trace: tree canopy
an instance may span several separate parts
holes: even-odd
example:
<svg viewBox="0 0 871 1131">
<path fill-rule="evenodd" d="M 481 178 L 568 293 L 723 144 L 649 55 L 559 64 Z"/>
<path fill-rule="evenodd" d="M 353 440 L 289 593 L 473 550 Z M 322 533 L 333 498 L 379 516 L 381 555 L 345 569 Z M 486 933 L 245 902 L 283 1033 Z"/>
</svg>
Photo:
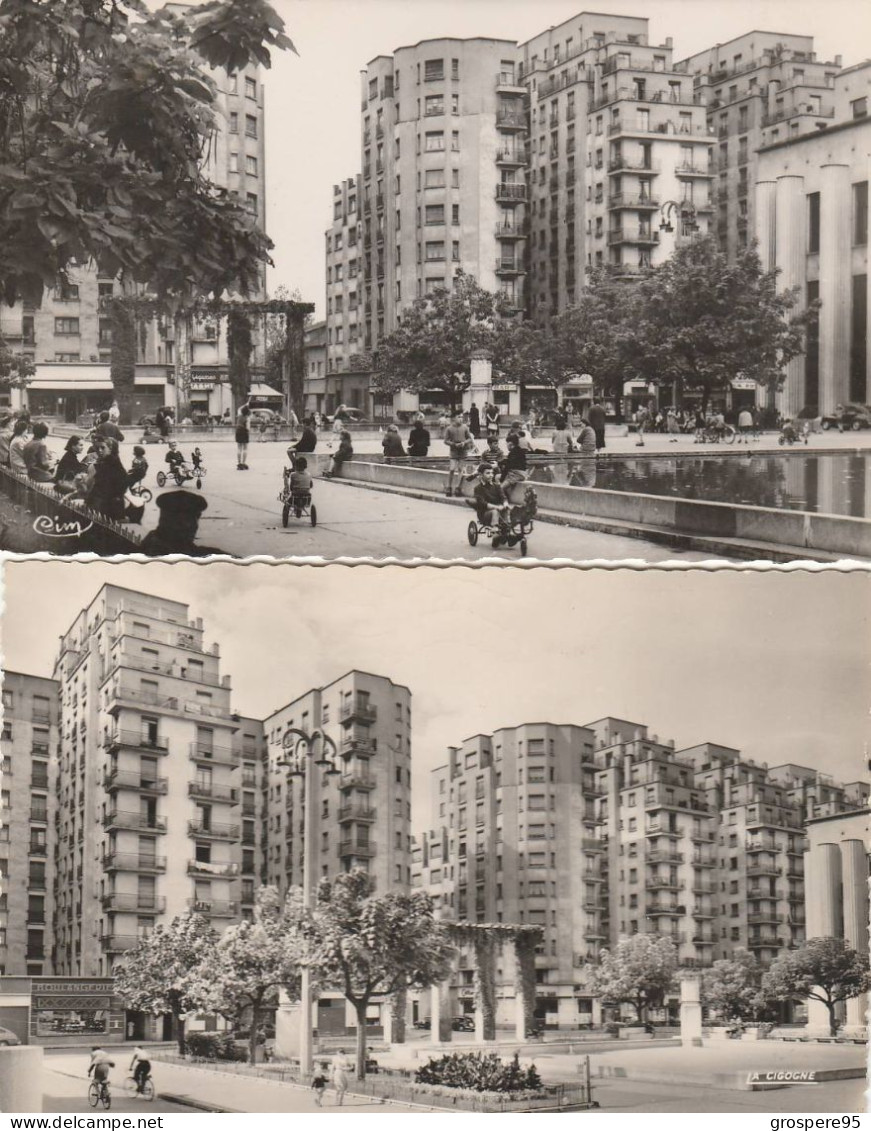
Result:
<svg viewBox="0 0 871 1131">
<path fill-rule="evenodd" d="M 836 1036 L 838 1024 L 836 1010 L 837 1004 L 871 991 L 871 973 L 867 954 L 861 954 L 849 946 L 844 938 L 832 937 L 811 938 L 798 949 L 781 954 L 772 964 L 762 980 L 763 990 L 773 998 L 790 999 L 813 999 L 824 1003 L 829 1015 L 830 1035 Z"/>
<path fill-rule="evenodd" d="M 180 1055 L 185 1053 L 185 1015 L 205 1008 L 209 1000 L 216 937 L 207 920 L 202 916 L 191 912 L 175 918 L 167 925 L 159 924 L 132 949 L 126 952 L 114 967 L 115 991 L 128 1008 L 155 1015 L 169 1013 L 175 1021 Z"/>
<path fill-rule="evenodd" d="M 704 970 L 702 977 L 702 999 L 705 1004 L 719 1013 L 723 1019 L 756 1019 L 770 1008 L 771 1000 L 762 990 L 763 967 L 749 951 L 736 949 L 731 958 L 716 960 L 709 969 Z"/>
<path fill-rule="evenodd" d="M 38 304 L 44 287 L 52 285 L 73 265 L 94 262 L 104 274 L 147 284 L 152 292 L 172 303 L 231 290 L 247 294 L 258 285 L 271 244 L 242 202 L 210 181 L 208 163 L 216 137 L 216 86 L 209 68 L 239 69 L 250 62 L 269 67 L 271 49 L 293 49 L 279 16 L 265 0 L 218 0 L 177 13 L 165 8 L 152 12 L 139 0 L 0 0 L 0 289 L 7 304 L 24 297 Z"/>
<path fill-rule="evenodd" d="M 444 390 L 448 395 L 452 408 L 456 406 L 462 393 L 469 386 L 471 354 L 480 349 L 492 353 L 495 370 L 512 363 L 514 324 L 507 320 L 511 312 L 505 299 L 482 288 L 473 277 L 458 270 L 451 289 L 440 287 L 414 301 L 402 314 L 399 327 L 381 341 L 373 357 L 373 384 L 381 392 Z"/>
<path fill-rule="evenodd" d="M 606 1002 L 631 1003 L 636 1010 L 639 1021 L 643 1019 L 644 1010 L 652 1006 L 659 1006 L 673 985 L 678 964 L 677 952 L 673 942 L 668 938 L 646 934 L 637 934 L 620 940 L 612 950 L 605 949 L 601 951 L 598 965 L 590 967 L 590 985 L 592 992 Z"/>
</svg>

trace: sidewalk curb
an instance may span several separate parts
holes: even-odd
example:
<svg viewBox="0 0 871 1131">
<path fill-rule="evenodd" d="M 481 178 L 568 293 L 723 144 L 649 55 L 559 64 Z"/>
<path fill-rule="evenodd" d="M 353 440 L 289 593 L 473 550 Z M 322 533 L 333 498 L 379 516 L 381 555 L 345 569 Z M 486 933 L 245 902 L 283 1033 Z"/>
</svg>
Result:
<svg viewBox="0 0 871 1131">
<path fill-rule="evenodd" d="M 235 1109 L 214 1104 L 185 1095 L 171 1093 L 159 1092 L 156 1098 L 168 1102 L 174 1103 L 207 1113 L 247 1114 L 243 1109 Z"/>
</svg>

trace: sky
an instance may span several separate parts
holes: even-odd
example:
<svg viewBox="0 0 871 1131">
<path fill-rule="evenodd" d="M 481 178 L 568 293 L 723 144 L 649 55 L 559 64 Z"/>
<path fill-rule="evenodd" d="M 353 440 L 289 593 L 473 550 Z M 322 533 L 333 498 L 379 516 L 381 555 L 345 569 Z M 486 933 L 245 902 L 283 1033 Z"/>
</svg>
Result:
<svg viewBox="0 0 871 1131">
<path fill-rule="evenodd" d="M 416 831 L 427 826 L 429 770 L 444 763 L 447 748 L 473 735 L 534 720 L 582 724 L 609 715 L 648 725 L 650 733 L 684 747 L 708 740 L 743 750 L 746 757 L 773 765 L 789 761 L 816 767 L 842 781 L 860 780 L 869 754 L 871 574 L 866 572 L 535 569 L 269 565 L 7 561 L 3 568 L 4 600 L 0 632 L 4 668 L 50 677 L 58 638 L 106 582 L 186 602 L 204 622 L 206 641 L 221 644 L 221 672 L 232 676 L 234 710 L 258 718 L 355 668 L 390 677 L 412 689 L 413 820 Z"/>
<path fill-rule="evenodd" d="M 299 291 L 304 301 L 316 302 L 318 318 L 324 315 L 324 232 L 331 220 L 332 186 L 360 171 L 360 72 L 372 58 L 423 39 L 446 36 L 504 38 L 520 42 L 585 10 L 581 0 L 323 0 L 272 0 L 299 54 L 279 53 L 264 78 L 266 124 L 267 232 L 275 243 L 274 266 L 267 274 L 270 293 L 280 284 Z M 627 0 L 621 4 L 597 0 L 587 9 L 649 18 L 649 42 L 659 44 L 672 36 L 675 61 L 754 29 L 814 36 L 817 57 L 828 62 L 840 53 L 846 66 L 866 58 L 871 37 L 871 5 L 855 0 Z"/>
</svg>

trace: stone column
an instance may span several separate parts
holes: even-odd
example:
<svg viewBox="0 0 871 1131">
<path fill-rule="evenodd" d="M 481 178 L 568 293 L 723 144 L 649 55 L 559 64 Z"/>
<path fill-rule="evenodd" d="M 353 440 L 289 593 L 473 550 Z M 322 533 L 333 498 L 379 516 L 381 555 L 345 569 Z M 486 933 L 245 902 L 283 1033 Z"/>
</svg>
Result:
<svg viewBox="0 0 871 1131">
<path fill-rule="evenodd" d="M 535 1008 L 535 948 L 537 940 L 526 932 L 521 932 L 514 942 L 515 964 L 515 1023 L 517 1040 L 525 1040 L 532 1025 Z"/>
<path fill-rule="evenodd" d="M 401 988 L 383 1002 L 381 1009 L 383 1022 L 384 1038 L 388 1044 L 404 1044 L 406 1037 L 406 1018 L 408 998 L 407 988 Z"/>
<path fill-rule="evenodd" d="M 275 1020 L 275 1048 L 278 1055 L 285 1058 L 298 1057 L 300 1052 L 300 1004 L 291 1002 L 284 988 L 279 988 L 279 1002 Z"/>
<path fill-rule="evenodd" d="M 759 245 L 758 249 L 763 271 L 771 271 L 776 265 L 776 245 L 775 241 L 776 225 L 775 203 L 776 195 L 776 181 L 757 181 L 755 188 L 755 207 L 756 235 Z"/>
<path fill-rule="evenodd" d="M 681 977 L 680 982 L 681 1001 L 680 1006 L 680 1026 L 682 1047 L 700 1047 L 702 1043 L 702 1010 L 700 998 L 700 979 L 693 977 Z"/>
<path fill-rule="evenodd" d="M 785 175 L 777 178 L 775 190 L 775 265 L 781 272 L 778 278 L 778 289 L 783 290 L 797 286 L 803 288 L 796 309 L 801 310 L 805 304 L 807 229 L 807 208 L 803 176 Z M 778 397 L 778 404 L 782 414 L 794 417 L 804 405 L 804 358 L 802 354 L 787 365 L 784 385 Z"/>
<path fill-rule="evenodd" d="M 496 939 L 486 928 L 477 928 L 473 948 L 475 964 L 476 999 L 475 1004 L 475 1034 L 477 1043 L 494 1040 L 496 1035 L 495 1016 L 496 1007 L 495 976 Z"/>
<path fill-rule="evenodd" d="M 430 1041 L 434 1044 L 449 1043 L 452 1039 L 450 1004 L 450 985 L 448 981 L 432 985 L 431 990 L 431 1018 Z"/>
<path fill-rule="evenodd" d="M 463 395 L 463 411 L 468 411 L 473 403 L 477 404 L 483 425 L 484 405 L 492 400 L 492 356 L 486 349 L 473 352 L 470 359 L 470 385 Z"/>
<path fill-rule="evenodd" d="M 0 1097 L 2 1097 L 2 1111 L 6 1113 L 43 1113 L 42 1083 L 43 1065 L 43 1048 L 35 1046 L 0 1047 Z"/>
<path fill-rule="evenodd" d="M 805 855 L 805 888 L 806 934 L 808 939 L 818 937 L 840 937 L 843 933 L 840 909 L 842 885 L 840 848 L 837 843 L 825 843 L 812 847 Z M 808 1018 L 807 1029 L 809 1035 L 829 1035 L 829 1014 L 823 1003 L 811 998 L 807 1000 Z"/>
<path fill-rule="evenodd" d="M 826 164 L 821 167 L 819 275 L 821 307 L 819 314 L 819 334 L 820 408 L 823 413 L 831 413 L 838 403 L 847 403 L 849 398 L 851 280 L 851 230 L 852 202 L 849 165 L 844 164 Z"/>
<path fill-rule="evenodd" d="M 847 943 L 860 954 L 867 954 L 869 945 L 869 897 L 866 848 L 859 838 L 840 842 L 843 886 L 843 909 L 844 937 Z M 851 1031 L 867 1024 L 868 994 L 847 1001 L 845 1023 Z"/>
</svg>

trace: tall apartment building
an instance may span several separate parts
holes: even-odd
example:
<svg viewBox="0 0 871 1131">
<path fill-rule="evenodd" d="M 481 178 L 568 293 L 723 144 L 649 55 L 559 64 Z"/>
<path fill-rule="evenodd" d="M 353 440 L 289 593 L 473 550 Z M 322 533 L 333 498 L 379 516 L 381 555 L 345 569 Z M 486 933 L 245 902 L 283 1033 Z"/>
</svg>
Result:
<svg viewBox="0 0 871 1131">
<path fill-rule="evenodd" d="M 303 776 L 295 776 L 275 763 L 289 758 L 281 740 L 290 726 L 309 734 L 319 729 L 335 743 L 334 774 L 325 766 L 315 767 L 314 830 L 310 834 L 316 847 L 315 876 L 319 878 L 361 867 L 372 875 L 378 893 L 410 885 L 411 852 L 410 811 L 411 771 L 411 695 L 408 689 L 384 677 L 353 670 L 324 687 L 313 689 L 271 714 L 263 723 L 269 754 L 269 770 L 263 805 L 265 850 L 260 878 L 283 892 L 292 886 L 302 886 L 305 853 L 304 824 L 305 785 Z"/>
<path fill-rule="evenodd" d="M 694 90 L 691 80 L 672 63 L 672 39 L 660 46 L 648 43 L 648 19 L 584 12 L 521 45 L 523 80 L 529 95 L 529 316 L 554 314 L 575 302 L 590 270 L 606 265 L 620 275 L 630 277 L 668 257 L 678 241 L 708 232 L 713 206 L 710 132 L 701 98 Z M 660 230 L 665 217 L 673 231 Z"/>
<path fill-rule="evenodd" d="M 62 730 L 58 770 L 56 855 L 55 972 L 62 975 L 94 977 L 111 973 L 114 960 L 158 923 L 194 907 L 210 917 L 217 929 L 239 918 L 240 830 L 240 762 L 234 740 L 242 721 L 231 710 L 229 677 L 221 676 L 218 646 L 204 644 L 202 622 L 190 620 L 186 605 L 106 584 L 62 636 L 55 672 L 60 688 Z"/>
<path fill-rule="evenodd" d="M 359 175 L 333 187 L 333 223 L 326 235 L 327 325 L 324 332 L 326 343 L 326 374 L 320 390 L 307 385 L 306 408 L 331 413 L 341 404 L 359 408 L 368 414 L 368 401 L 370 381 L 364 343 L 363 286 L 363 237 L 360 230 L 361 203 L 363 199 L 363 178 Z"/>
<path fill-rule="evenodd" d="M 715 150 L 717 219 L 716 232 L 721 248 L 732 257 L 755 238 L 755 212 L 754 191 L 758 168 L 757 153 L 761 146 L 826 127 L 834 115 L 834 79 L 841 67 L 840 55 L 832 62 L 817 61 L 812 37 L 771 32 L 753 31 L 692 56 L 678 64 L 678 69 L 692 76 L 695 93 L 706 105 L 709 126 L 717 133 Z"/>
<path fill-rule="evenodd" d="M 867 784 L 838 785 L 812 769 L 791 764 L 770 768 L 741 757 L 740 751 L 710 742 L 678 751 L 636 722 L 608 717 L 578 727 L 534 724 L 477 737 L 450 751 L 448 763 L 433 772 L 432 827 L 415 850 L 415 882 L 432 893 L 444 918 L 471 921 L 536 923 L 545 929 L 537 960 L 538 1014 L 563 1027 L 592 1019 L 594 1005 L 584 969 L 602 947 L 639 932 L 672 939 L 683 968 L 702 968 L 745 948 L 765 963 L 805 940 L 805 836 L 805 821 L 867 804 Z M 460 1009 L 471 1003 L 473 965 L 467 957 L 460 960 L 454 986 Z M 506 1021 L 513 991 L 511 966 L 507 963 L 499 992 Z"/>
<path fill-rule="evenodd" d="M 40 307 L 22 303 L 0 309 L 0 334 L 14 350 L 31 358 L 37 371 L 26 391 L 0 391 L 0 407 L 27 407 L 38 416 L 73 424 L 85 410 L 107 408 L 113 397 L 110 373 L 112 323 L 100 302 L 121 292 L 120 282 L 84 265 L 70 268 L 70 280 L 45 291 Z M 193 319 L 182 357 L 171 319 L 141 320 L 138 324 L 133 420 L 164 405 L 176 405 L 175 369 L 179 363 L 191 366 L 190 400 L 193 407 L 219 416 L 230 403 L 225 321 L 200 316 Z M 213 69 L 210 74 L 218 89 L 215 111 L 217 125 L 205 157 L 204 173 L 212 183 L 237 195 L 262 228 L 265 224 L 265 146 L 263 86 L 259 67 L 252 65 L 235 74 Z M 255 373 L 262 369 L 265 360 L 262 336 L 255 327 L 255 351 L 251 361 Z M 169 5 L 180 10 L 188 5 Z"/>
<path fill-rule="evenodd" d="M 55 868 L 52 844 L 56 815 L 55 790 L 59 728 L 58 709 L 58 686 L 54 680 L 6 670 L 3 674 L 0 792 L 0 973 L 8 975 L 43 975 L 52 973 L 51 946 L 55 891 Z"/>
</svg>

